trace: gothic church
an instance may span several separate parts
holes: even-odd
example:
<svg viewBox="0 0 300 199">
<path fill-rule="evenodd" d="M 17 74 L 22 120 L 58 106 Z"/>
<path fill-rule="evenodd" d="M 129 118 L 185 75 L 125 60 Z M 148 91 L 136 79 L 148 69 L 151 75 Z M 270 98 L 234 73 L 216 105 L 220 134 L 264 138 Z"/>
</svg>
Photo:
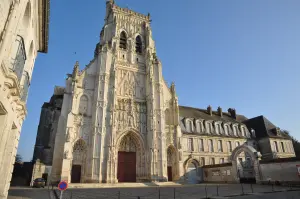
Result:
<svg viewBox="0 0 300 199">
<path fill-rule="evenodd" d="M 245 144 L 257 149 L 265 159 L 295 156 L 290 137 L 262 116 L 250 119 L 240 115 L 232 108 L 224 113 L 220 107 L 215 111 L 209 106 L 205 109 L 201 109 L 179 106 L 174 83 L 168 86 L 162 75 L 162 65 L 157 56 L 150 25 L 150 15 L 144 15 L 125 8 L 118 7 L 113 0 L 108 0 L 106 4 L 105 24 L 101 32 L 100 42 L 96 46 L 93 60 L 80 72 L 78 63 L 75 64 L 72 74 L 68 74 L 65 87 L 56 87 L 51 101 L 43 105 L 40 124 L 47 120 L 52 129 L 44 129 L 39 127 L 34 154 L 34 160 L 38 159 L 51 168 L 48 179 L 52 181 L 66 180 L 71 183 L 106 183 L 160 181 L 174 181 L 184 179 L 191 181 L 197 181 L 197 168 L 209 164 L 222 164 L 230 161 L 230 156 L 235 147 Z M 248 159 L 246 154 L 241 157 L 241 161 Z M 258 128 L 265 125 L 267 128 Z"/>
</svg>

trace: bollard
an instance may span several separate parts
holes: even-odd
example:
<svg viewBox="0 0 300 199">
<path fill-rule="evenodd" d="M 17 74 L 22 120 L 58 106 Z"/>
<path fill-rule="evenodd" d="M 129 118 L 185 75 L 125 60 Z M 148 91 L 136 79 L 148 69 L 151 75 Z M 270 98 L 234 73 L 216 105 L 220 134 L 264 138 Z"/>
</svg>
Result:
<svg viewBox="0 0 300 199">
<path fill-rule="evenodd" d="M 244 195 L 243 184 L 241 182 L 242 194 L 243 195 Z"/>
<path fill-rule="evenodd" d="M 175 187 L 174 190 L 174 199 L 176 199 Z"/>
<path fill-rule="evenodd" d="M 217 186 L 217 196 L 219 196 L 218 185 Z"/>
<path fill-rule="evenodd" d="M 253 194 L 253 184 L 251 182 L 251 190 Z"/>
<path fill-rule="evenodd" d="M 159 197 L 158 198 L 160 199 L 160 188 L 158 188 L 159 190 Z"/>
<path fill-rule="evenodd" d="M 120 191 L 118 191 L 118 199 L 120 199 Z"/>
<path fill-rule="evenodd" d="M 272 192 L 274 192 L 274 183 L 272 183 Z"/>
<path fill-rule="evenodd" d="M 137 199 L 140 199 L 140 196 L 138 196 Z"/>
<path fill-rule="evenodd" d="M 71 195 L 70 199 L 72 199 L 72 193 L 71 191 Z"/>
<path fill-rule="evenodd" d="M 205 185 L 205 191 L 206 197 L 204 198 L 207 198 L 207 187 L 206 186 L 208 185 Z"/>
</svg>

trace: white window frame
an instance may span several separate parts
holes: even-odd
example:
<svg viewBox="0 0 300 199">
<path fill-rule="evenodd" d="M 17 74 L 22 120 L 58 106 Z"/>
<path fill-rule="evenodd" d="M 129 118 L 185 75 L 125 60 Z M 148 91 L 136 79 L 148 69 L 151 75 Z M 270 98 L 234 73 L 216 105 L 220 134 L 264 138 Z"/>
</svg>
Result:
<svg viewBox="0 0 300 199">
<path fill-rule="evenodd" d="M 218 140 L 218 152 L 223 152 L 223 147 L 222 144 L 223 146 L 222 140 Z"/>
<path fill-rule="evenodd" d="M 188 151 L 194 151 L 193 140 L 193 138 L 188 138 Z"/>
</svg>

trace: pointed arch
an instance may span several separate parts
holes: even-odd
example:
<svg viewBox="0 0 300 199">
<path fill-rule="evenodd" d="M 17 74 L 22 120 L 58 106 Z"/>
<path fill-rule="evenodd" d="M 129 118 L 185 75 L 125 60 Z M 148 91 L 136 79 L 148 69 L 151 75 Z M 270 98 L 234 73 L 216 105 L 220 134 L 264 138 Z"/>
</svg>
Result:
<svg viewBox="0 0 300 199">
<path fill-rule="evenodd" d="M 177 179 L 178 177 L 178 164 L 176 160 L 177 160 L 177 152 L 176 148 L 172 145 L 169 145 L 167 149 L 167 167 L 168 181 L 172 181 Z"/>
<path fill-rule="evenodd" d="M 120 48 L 125 50 L 126 48 L 127 50 L 127 36 L 125 32 L 126 31 L 122 31 L 120 34 L 120 38 L 119 45 Z"/>
<path fill-rule="evenodd" d="M 144 141 L 140 133 L 136 129 L 132 128 L 128 128 L 121 134 L 117 137 L 115 151 L 111 154 L 118 164 L 114 169 L 114 174 L 113 172 L 111 178 L 118 178 L 119 181 L 127 182 L 140 181 L 147 178 L 147 169 L 145 151 L 144 145 Z M 131 171 L 124 170 L 124 166 L 128 165 L 128 162 L 133 167 Z M 124 177 L 124 174 L 126 174 L 126 180 Z M 131 179 L 127 179 L 128 175 Z M 131 163 L 135 162 L 135 164 Z"/>
<path fill-rule="evenodd" d="M 232 164 L 233 171 L 235 174 L 236 181 L 240 181 L 241 179 L 245 177 L 244 174 L 243 165 L 240 161 L 239 155 L 244 152 L 246 160 L 250 161 L 252 170 L 251 169 L 252 176 L 247 176 L 247 178 L 252 178 L 252 177 L 257 181 L 255 182 L 259 182 L 261 177 L 259 167 L 259 158 L 261 157 L 260 153 L 256 151 L 253 147 L 246 144 L 244 144 L 235 148 L 232 153 L 230 157 L 230 162 L 231 160 Z M 246 169 L 249 170 L 249 168 Z"/>
<path fill-rule="evenodd" d="M 81 138 L 74 142 L 74 144 L 72 150 L 72 160 L 71 181 L 72 183 L 76 183 L 83 182 L 84 181 L 83 177 L 85 172 L 85 168 L 87 152 L 87 146 L 86 142 L 82 139 Z"/>
<path fill-rule="evenodd" d="M 137 35 L 135 41 L 135 49 L 136 53 L 142 53 L 142 40 L 140 35 Z"/>
</svg>

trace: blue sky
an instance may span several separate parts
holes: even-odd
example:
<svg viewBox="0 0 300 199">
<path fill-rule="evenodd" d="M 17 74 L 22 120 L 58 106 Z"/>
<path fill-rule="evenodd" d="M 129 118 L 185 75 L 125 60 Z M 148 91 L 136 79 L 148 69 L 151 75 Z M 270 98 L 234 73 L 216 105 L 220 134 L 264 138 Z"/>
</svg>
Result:
<svg viewBox="0 0 300 199">
<path fill-rule="evenodd" d="M 276 125 L 283 129 L 289 130 L 293 136 L 300 139 L 300 94 L 299 90 L 300 82 L 300 25 L 300 1 L 294 0 L 229 0 L 225 1 L 219 0 L 116 0 L 117 4 L 145 14 L 151 12 L 153 35 L 156 45 L 158 55 L 163 65 L 163 75 L 167 82 L 175 82 L 180 105 L 205 108 L 210 104 L 215 110 L 220 105 L 225 111 L 230 107 L 236 108 L 238 114 L 243 114 L 249 118 L 261 115 L 265 116 Z M 30 160 L 32 156 L 42 103 L 50 100 L 55 85 L 64 86 L 66 74 L 71 73 L 76 59 L 80 62 L 81 70 L 93 58 L 94 48 L 99 39 L 100 31 L 104 23 L 105 7 L 105 0 L 65 0 L 61 1 L 51 0 L 49 50 L 48 54 L 39 54 L 35 66 L 27 105 L 28 109 L 28 114 L 23 126 L 18 153 L 22 155 L 24 160 Z"/>
</svg>

